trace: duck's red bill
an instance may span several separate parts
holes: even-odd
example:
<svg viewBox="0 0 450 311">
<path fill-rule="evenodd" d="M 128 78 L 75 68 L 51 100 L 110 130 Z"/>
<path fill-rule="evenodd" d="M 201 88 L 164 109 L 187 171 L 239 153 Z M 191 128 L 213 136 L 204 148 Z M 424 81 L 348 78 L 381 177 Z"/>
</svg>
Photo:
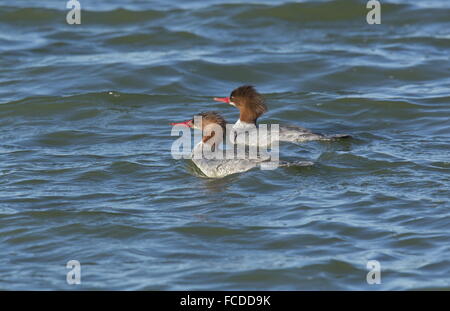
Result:
<svg viewBox="0 0 450 311">
<path fill-rule="evenodd" d="M 219 102 L 230 103 L 230 98 L 228 97 L 219 98 L 215 97 L 214 100 Z"/>
<path fill-rule="evenodd" d="M 187 121 L 176 123 L 170 123 L 170 125 L 175 126 L 177 125 L 182 126 L 191 127 L 191 120 L 187 120 Z"/>
</svg>

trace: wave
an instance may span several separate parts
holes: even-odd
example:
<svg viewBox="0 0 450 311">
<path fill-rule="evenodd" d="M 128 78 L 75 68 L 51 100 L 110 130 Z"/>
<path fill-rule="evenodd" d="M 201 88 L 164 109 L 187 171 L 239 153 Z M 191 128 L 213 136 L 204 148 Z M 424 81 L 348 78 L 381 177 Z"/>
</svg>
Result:
<svg viewBox="0 0 450 311">
<path fill-rule="evenodd" d="M 97 25 L 108 25 L 121 27 L 125 25 L 137 25 L 141 27 L 146 24 L 165 19 L 169 22 L 174 22 L 178 19 L 186 20 L 186 16 L 197 17 L 210 20 L 225 17 L 239 23 L 253 20 L 272 19 L 280 21 L 297 23 L 308 22 L 325 22 L 359 20 L 365 21 L 365 17 L 368 11 L 366 7 L 366 1 L 352 0 L 334 0 L 332 1 L 320 1 L 286 2 L 279 4 L 214 3 L 193 9 L 188 6 L 183 8 L 171 7 L 161 5 L 151 9 L 144 5 L 144 9 L 117 7 L 107 10 L 95 10 L 91 7 L 82 10 L 82 24 Z M 61 6 L 55 6 L 55 8 L 0 6 L 0 23 L 5 23 L 17 26 L 27 26 L 53 23 L 66 24 L 65 20 L 68 10 Z M 438 17 L 441 21 L 446 22 L 449 8 L 442 6 L 419 6 L 412 2 L 383 2 L 382 7 L 383 17 L 388 17 L 391 23 L 400 20 L 410 21 L 412 18 L 419 22 L 425 18 L 429 21 L 436 21 Z M 99 8 L 103 7 L 100 3 Z"/>
</svg>

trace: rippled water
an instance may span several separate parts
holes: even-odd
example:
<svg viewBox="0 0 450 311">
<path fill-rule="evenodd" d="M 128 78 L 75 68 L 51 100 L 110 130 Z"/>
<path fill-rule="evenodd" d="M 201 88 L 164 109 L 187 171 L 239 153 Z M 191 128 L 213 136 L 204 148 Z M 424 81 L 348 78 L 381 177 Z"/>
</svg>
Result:
<svg viewBox="0 0 450 311">
<path fill-rule="evenodd" d="M 0 10 L 0 289 L 208 289 L 333 290 L 450 289 L 450 91 L 450 2 L 445 0 L 425 1 L 382 1 L 382 25 L 366 24 L 366 1 L 257 1 L 245 4 L 229 0 L 199 1 L 82 1 L 82 25 L 67 25 L 65 1 L 1 1 Z M 268 171 L 257 170 L 216 180 L 199 177 L 191 162 L 171 158 L 170 122 L 184 120 L 201 111 L 218 110 L 232 123 L 237 119 L 237 110 L 211 101 L 213 96 L 226 96 L 232 88 L 245 83 L 254 84 L 265 95 L 270 111 L 260 120 L 264 123 L 296 124 L 324 133 L 352 133 L 354 140 L 281 145 L 281 158 L 314 161 L 313 167 L 291 167 Z M 66 284 L 66 262 L 75 259 L 81 262 L 82 285 Z M 380 261 L 382 285 L 367 285 L 367 260 Z"/>
</svg>

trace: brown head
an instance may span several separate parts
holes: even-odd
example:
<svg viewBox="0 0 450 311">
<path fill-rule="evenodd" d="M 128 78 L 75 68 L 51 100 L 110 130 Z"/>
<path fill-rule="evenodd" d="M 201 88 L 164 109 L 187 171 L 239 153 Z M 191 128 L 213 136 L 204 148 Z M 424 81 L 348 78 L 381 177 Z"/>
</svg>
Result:
<svg viewBox="0 0 450 311">
<path fill-rule="evenodd" d="M 238 87 L 231 92 L 230 97 L 220 98 L 214 98 L 214 100 L 227 103 L 236 107 L 240 110 L 240 120 L 243 122 L 256 124 L 258 118 L 268 110 L 264 102 L 264 99 L 261 94 L 259 94 L 253 86 L 247 85 Z"/>
<path fill-rule="evenodd" d="M 203 112 L 195 115 L 193 119 L 178 123 L 171 123 L 171 125 L 179 125 L 197 129 L 202 130 L 203 133 L 202 140 L 205 144 L 207 142 L 210 144 L 214 145 L 215 143 L 220 144 L 225 136 L 226 126 L 226 122 L 224 118 L 216 112 L 212 111 L 210 112 Z M 214 128 L 215 126 L 217 130 L 218 125 L 222 130 L 222 135 L 220 136 L 215 134 Z"/>
</svg>

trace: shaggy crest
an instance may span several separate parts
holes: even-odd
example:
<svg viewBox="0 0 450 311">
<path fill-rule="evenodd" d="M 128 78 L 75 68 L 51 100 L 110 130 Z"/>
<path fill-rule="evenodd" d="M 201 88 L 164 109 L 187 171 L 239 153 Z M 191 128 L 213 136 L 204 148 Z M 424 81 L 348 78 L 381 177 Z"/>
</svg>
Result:
<svg viewBox="0 0 450 311">
<path fill-rule="evenodd" d="M 199 116 L 202 118 L 202 127 L 204 127 L 209 124 L 214 123 L 220 125 L 225 131 L 226 126 L 226 122 L 224 118 L 219 114 L 216 112 L 213 111 L 209 112 L 203 112 L 196 115 Z"/>
<path fill-rule="evenodd" d="M 237 108 L 239 108 L 241 115 L 240 119 L 245 122 L 252 123 L 256 123 L 257 118 L 258 118 L 263 114 L 268 111 L 267 107 L 264 102 L 264 99 L 261 94 L 259 94 L 253 86 L 249 85 L 245 85 L 239 87 L 232 91 L 230 97 L 230 101 L 236 104 Z"/>
</svg>

